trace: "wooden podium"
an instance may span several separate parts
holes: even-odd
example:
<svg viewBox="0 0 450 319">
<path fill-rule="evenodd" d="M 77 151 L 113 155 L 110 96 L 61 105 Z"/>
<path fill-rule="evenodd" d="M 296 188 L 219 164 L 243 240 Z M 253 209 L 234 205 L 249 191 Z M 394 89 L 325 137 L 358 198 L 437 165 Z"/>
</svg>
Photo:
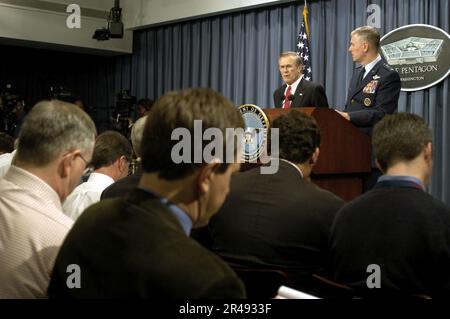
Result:
<svg viewBox="0 0 450 319">
<path fill-rule="evenodd" d="M 370 137 L 362 132 L 341 116 L 336 111 L 326 108 L 302 107 L 303 108 L 280 109 L 262 109 L 271 123 L 279 116 L 294 110 L 303 112 L 314 117 L 320 127 L 321 135 L 320 155 L 311 177 L 312 181 L 319 186 L 332 192 L 347 201 L 351 200 L 361 194 L 363 189 L 363 180 L 371 171 L 371 141 Z"/>
</svg>

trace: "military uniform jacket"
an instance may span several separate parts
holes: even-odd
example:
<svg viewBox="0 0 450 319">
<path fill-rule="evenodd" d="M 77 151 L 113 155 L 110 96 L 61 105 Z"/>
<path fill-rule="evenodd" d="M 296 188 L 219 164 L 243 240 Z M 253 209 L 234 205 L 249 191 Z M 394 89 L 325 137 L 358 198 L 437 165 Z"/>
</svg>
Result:
<svg viewBox="0 0 450 319">
<path fill-rule="evenodd" d="M 370 136 L 373 126 L 387 114 L 392 114 L 397 110 L 399 97 L 401 86 L 400 78 L 397 72 L 383 60 L 380 60 L 364 78 L 361 83 L 357 87 L 358 76 L 362 67 L 356 69 L 351 80 L 348 93 L 345 111 L 348 112 L 351 122 Z"/>
<path fill-rule="evenodd" d="M 311 107 L 309 106 L 318 107 L 328 107 L 328 103 L 325 91 L 323 87 L 319 84 L 314 82 L 308 81 L 302 78 L 294 94 L 294 98 L 291 102 L 290 107 Z M 276 108 L 281 108 L 284 102 L 284 93 L 288 85 L 285 84 L 279 88 L 275 91 L 273 95 L 274 99 L 274 104 Z"/>
</svg>

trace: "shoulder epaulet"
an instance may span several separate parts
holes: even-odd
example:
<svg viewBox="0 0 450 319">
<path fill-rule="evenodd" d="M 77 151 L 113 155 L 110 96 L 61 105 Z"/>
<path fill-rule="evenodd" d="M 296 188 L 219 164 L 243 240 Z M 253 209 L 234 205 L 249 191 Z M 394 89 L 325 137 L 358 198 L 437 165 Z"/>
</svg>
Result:
<svg viewBox="0 0 450 319">
<path fill-rule="evenodd" d="M 389 64 L 385 62 L 386 63 L 383 63 L 384 68 L 390 71 L 394 71 L 394 69 Z"/>
</svg>

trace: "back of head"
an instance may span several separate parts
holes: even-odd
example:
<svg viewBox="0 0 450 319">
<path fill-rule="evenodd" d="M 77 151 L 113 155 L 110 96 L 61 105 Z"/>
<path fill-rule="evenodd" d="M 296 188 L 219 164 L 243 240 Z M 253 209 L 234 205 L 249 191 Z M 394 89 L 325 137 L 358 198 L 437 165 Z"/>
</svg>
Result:
<svg viewBox="0 0 450 319">
<path fill-rule="evenodd" d="M 143 98 L 138 101 L 137 104 L 138 105 L 142 106 L 146 111 L 150 111 L 154 103 L 154 100 L 147 98 Z"/>
<path fill-rule="evenodd" d="M 142 151 L 142 167 L 144 172 L 149 173 L 158 172 L 160 178 L 171 180 L 181 179 L 193 173 L 200 167 L 206 163 L 203 156 L 203 151 L 210 140 L 203 140 L 203 133 L 210 128 L 215 128 L 221 131 L 223 138 L 220 142 L 224 150 L 223 154 L 226 154 L 226 146 L 233 142 L 234 157 L 237 157 L 237 143 L 234 143 L 234 136 L 230 139 L 228 134 L 225 134 L 226 128 L 242 128 L 244 124 L 243 119 L 236 107 L 228 100 L 220 94 L 210 89 L 188 89 L 188 90 L 172 92 L 165 95 L 156 102 L 146 123 L 143 136 Z M 177 164 L 172 157 L 172 150 L 180 141 L 173 138 L 174 129 L 180 129 L 189 135 L 183 142 L 189 143 L 189 161 L 183 161 Z M 195 122 L 201 120 L 201 129 L 194 132 Z M 194 160 L 195 150 L 201 151 L 201 158 Z M 224 172 L 229 165 L 225 163 L 220 166 L 220 171 Z M 197 133 L 201 140 L 196 138 Z"/>
<path fill-rule="evenodd" d="M 91 150 L 94 144 L 96 132 L 95 124 L 87 114 L 75 105 L 56 100 L 40 102 L 34 106 L 27 116 L 21 128 L 17 150 L 16 161 L 36 167 L 43 167 L 55 160 L 59 156 L 67 152 L 77 149 L 84 151 Z"/>
<path fill-rule="evenodd" d="M 132 128 L 131 135 L 131 139 L 133 148 L 136 155 L 136 157 L 141 157 L 142 152 L 141 151 L 141 146 L 143 133 L 145 125 L 148 115 L 145 115 L 137 120 L 133 126 Z"/>
<path fill-rule="evenodd" d="M 371 26 L 363 26 L 357 28 L 351 32 L 351 35 L 357 35 L 360 40 L 369 43 L 370 49 L 371 47 L 374 51 L 378 51 L 380 46 L 380 35 L 376 28 Z"/>
<path fill-rule="evenodd" d="M 413 160 L 420 155 L 426 145 L 432 141 L 432 134 L 430 129 L 424 120 L 420 117 L 414 114 L 404 113 L 399 113 L 391 115 L 387 115 L 374 127 L 372 140 L 375 156 L 382 170 L 385 171 L 390 167 L 399 162 L 408 162 Z"/>
<path fill-rule="evenodd" d="M 279 132 L 279 157 L 281 158 L 297 164 L 304 163 L 310 159 L 317 147 L 320 147 L 320 130 L 314 118 L 306 114 L 299 111 L 291 110 L 290 112 L 277 118 L 272 124 L 272 128 L 278 128 Z"/>
<path fill-rule="evenodd" d="M 94 169 L 98 169 L 102 167 L 106 167 L 109 166 L 122 156 L 126 157 L 128 162 L 132 161 L 131 160 L 132 152 L 132 148 L 130 143 L 124 136 L 119 133 L 115 131 L 107 131 L 102 133 L 96 138 L 93 155 L 90 164 Z"/>
</svg>

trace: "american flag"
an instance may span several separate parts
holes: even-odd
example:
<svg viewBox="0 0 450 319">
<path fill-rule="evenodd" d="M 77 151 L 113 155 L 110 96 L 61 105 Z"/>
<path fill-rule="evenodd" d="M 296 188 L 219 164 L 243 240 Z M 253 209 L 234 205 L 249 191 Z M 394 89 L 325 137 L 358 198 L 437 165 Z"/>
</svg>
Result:
<svg viewBox="0 0 450 319">
<path fill-rule="evenodd" d="M 308 16 L 308 12 L 306 0 L 303 11 L 303 19 L 297 39 L 297 45 L 296 43 L 297 48 L 296 52 L 302 59 L 304 67 L 303 71 L 305 80 L 312 81 L 311 56 L 309 46 L 309 37 Z"/>
</svg>

